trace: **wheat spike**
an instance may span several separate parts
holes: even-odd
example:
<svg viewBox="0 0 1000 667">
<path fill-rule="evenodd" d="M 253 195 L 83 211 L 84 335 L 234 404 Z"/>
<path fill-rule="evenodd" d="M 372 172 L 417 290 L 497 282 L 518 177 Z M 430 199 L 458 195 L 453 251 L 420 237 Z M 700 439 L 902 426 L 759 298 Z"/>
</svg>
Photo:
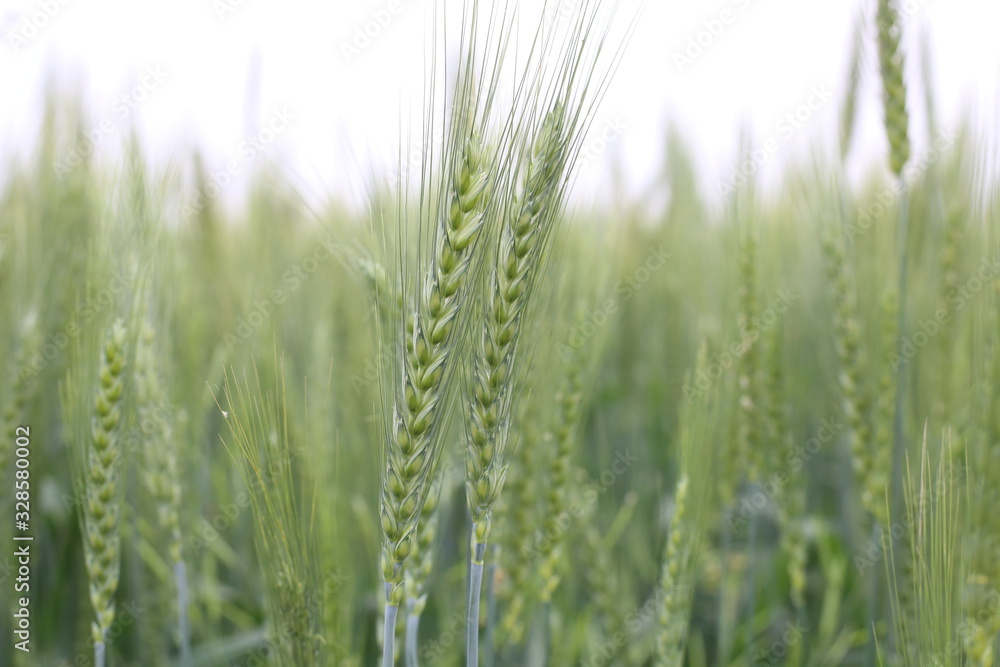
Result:
<svg viewBox="0 0 1000 667">
<path fill-rule="evenodd" d="M 122 420 L 121 409 L 126 361 L 125 344 L 126 330 L 121 322 L 116 322 L 109 332 L 103 351 L 99 374 L 99 387 L 94 406 L 86 478 L 86 502 L 84 510 L 86 564 L 90 582 L 90 597 L 95 615 L 92 631 L 95 645 L 95 661 L 102 665 L 107 634 L 115 618 L 115 596 L 118 586 L 121 554 L 119 528 L 120 519 L 119 478 L 122 456 L 119 440 Z"/>
<path fill-rule="evenodd" d="M 910 156 L 905 80 L 903 75 L 904 62 L 900 44 L 901 27 L 898 9 L 895 0 L 878 0 L 877 8 L 878 52 L 883 91 L 884 122 L 890 147 L 890 168 L 898 178 Z"/>
</svg>

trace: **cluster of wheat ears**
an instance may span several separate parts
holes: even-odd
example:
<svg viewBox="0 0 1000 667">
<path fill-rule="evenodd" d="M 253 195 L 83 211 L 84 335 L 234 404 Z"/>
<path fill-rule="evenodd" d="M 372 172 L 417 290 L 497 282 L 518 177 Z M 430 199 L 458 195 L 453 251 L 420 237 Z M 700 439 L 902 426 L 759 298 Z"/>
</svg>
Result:
<svg viewBox="0 0 1000 667">
<path fill-rule="evenodd" d="M 931 151 L 916 151 L 899 1 L 879 0 L 859 14 L 841 105 L 839 156 L 786 175 L 779 195 L 767 201 L 752 178 L 716 212 L 699 195 L 697 171 L 678 132 L 667 133 L 664 211 L 566 212 L 576 161 L 638 19 L 620 16 L 615 1 L 550 2 L 525 41 L 518 3 L 485 0 L 433 15 L 419 169 L 373 187 L 369 212 L 313 211 L 271 172 L 255 183 L 242 225 L 212 204 L 174 225 L 185 188 L 147 167 L 135 137 L 127 141 L 123 167 L 111 173 L 88 161 L 56 178 L 50 167 L 86 127 L 79 110 L 50 99 L 35 163 L 14 166 L 0 193 L 0 327 L 11 378 L 0 392 L 0 466 L 11 478 L 14 427 L 32 425 L 31 495 L 36 536 L 31 597 L 37 651 L 25 654 L 0 639 L 0 665 L 285 665 L 505 665 L 888 665 L 993 667 L 1000 637 L 1000 450 L 1000 190 L 971 128 L 950 134 L 939 128 L 925 46 L 924 101 Z M 858 192 L 847 186 L 846 168 L 866 75 L 879 78 L 888 161 Z M 457 25 L 459 58 L 446 58 L 444 43 Z M 0 576 L 4 603 L 13 609 L 7 576 Z M 287 282 L 287 266 L 307 268 Z"/>
</svg>

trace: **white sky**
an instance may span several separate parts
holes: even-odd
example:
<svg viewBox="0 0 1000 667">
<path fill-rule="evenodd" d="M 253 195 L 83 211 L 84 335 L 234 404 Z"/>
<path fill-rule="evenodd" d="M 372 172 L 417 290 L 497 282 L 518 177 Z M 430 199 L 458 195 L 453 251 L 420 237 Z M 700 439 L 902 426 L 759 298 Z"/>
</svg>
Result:
<svg viewBox="0 0 1000 667">
<path fill-rule="evenodd" d="M 12 151 L 25 154 L 36 140 L 47 73 L 82 89 L 96 128 L 106 118 L 101 149 L 110 159 L 127 123 L 136 122 L 151 154 L 160 163 L 196 145 L 204 149 L 209 169 L 218 171 L 235 159 L 243 167 L 264 161 L 240 151 L 249 118 L 265 126 L 281 109 L 294 118 L 262 152 L 288 166 L 309 192 L 362 199 L 370 164 L 393 165 L 399 150 L 401 120 L 419 110 L 425 60 L 425 28 L 436 0 L 357 0 L 334 2 L 297 0 L 175 0 L 166 3 L 127 0 L 0 0 L 0 163 Z M 718 184 L 733 173 L 740 127 L 751 128 L 754 146 L 774 137 L 779 147 L 762 167 L 766 179 L 823 145 L 833 154 L 853 17 L 862 3 L 791 0 L 647 0 L 625 57 L 592 129 L 594 139 L 608 128 L 613 139 L 582 172 L 577 192 L 605 192 L 614 160 L 623 162 L 629 190 L 644 192 L 662 164 L 666 123 L 677 123 L 695 153 L 707 193 L 717 196 Z M 970 111 L 994 147 L 997 142 L 1000 4 L 992 0 L 904 0 L 909 81 L 919 80 L 918 38 L 926 30 L 933 53 L 935 81 L 942 125 L 950 127 Z M 850 166 L 855 173 L 879 163 L 885 155 L 873 48 L 862 103 L 862 124 Z M 674 56 L 725 10 L 729 21 L 693 63 L 678 71 Z M 787 140 L 775 123 L 807 101 L 816 86 L 833 93 Z M 374 13 L 392 18 L 350 63 L 341 50 Z M 921 91 L 913 84 L 909 100 L 915 116 L 912 135 L 917 148 L 926 144 Z M 134 110 L 122 105 L 121 98 L 145 79 L 147 90 L 137 89 Z M 25 36 L 25 22 L 46 23 L 20 44 L 11 35 Z M 640 0 L 622 0 L 621 19 L 628 20 Z M 160 71 L 159 82 L 147 72 Z M 522 7 L 542 4 L 523 0 Z"/>
</svg>

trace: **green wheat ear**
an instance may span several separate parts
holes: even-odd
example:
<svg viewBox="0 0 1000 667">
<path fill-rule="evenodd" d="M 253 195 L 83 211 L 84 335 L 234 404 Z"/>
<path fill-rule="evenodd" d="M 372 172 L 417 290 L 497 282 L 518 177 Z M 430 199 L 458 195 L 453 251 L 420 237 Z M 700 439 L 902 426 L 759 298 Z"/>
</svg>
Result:
<svg viewBox="0 0 1000 667">
<path fill-rule="evenodd" d="M 878 32 L 878 55 L 883 88 L 884 122 L 890 147 L 890 165 L 892 172 L 899 177 L 910 155 L 910 147 L 908 133 L 908 116 L 906 102 L 906 88 L 903 74 L 904 64 L 900 43 L 901 28 L 897 3 L 893 0 L 878 0 L 876 21 Z"/>
<path fill-rule="evenodd" d="M 0 470 L 7 471 L 9 461 L 14 450 L 13 441 L 14 428 L 25 418 L 25 411 L 37 385 L 30 374 L 21 370 L 28 368 L 30 355 L 36 351 L 39 345 L 39 336 L 35 316 L 27 319 L 22 332 L 21 340 L 16 352 L 14 364 L 9 375 L 8 394 L 0 414 L 0 424 L 3 440 L 0 444 Z"/>
<path fill-rule="evenodd" d="M 679 470 L 674 493 L 674 511 L 671 517 L 657 594 L 658 605 L 655 666 L 660 667 L 682 667 L 687 646 L 691 617 L 691 609 L 707 519 L 712 516 L 713 502 L 710 457 L 704 455 L 703 450 L 718 434 L 718 416 L 715 406 L 716 395 L 713 390 L 709 396 L 702 396 L 682 408 L 678 441 L 679 459 Z M 706 367 L 707 349 L 703 344 L 699 349 L 693 374 Z"/>
<path fill-rule="evenodd" d="M 119 439 L 121 432 L 121 404 L 123 395 L 126 358 L 125 344 L 126 330 L 121 321 L 116 321 L 108 335 L 101 358 L 98 391 L 94 406 L 87 462 L 86 483 L 86 503 L 84 509 L 86 565 L 90 581 L 90 597 L 96 618 L 92 626 L 95 652 L 106 645 L 107 634 L 115 618 L 115 596 L 119 581 L 120 559 L 120 525 L 119 478 L 122 455 Z"/>
<path fill-rule="evenodd" d="M 474 545 L 477 551 L 488 543 L 493 508 L 502 490 L 507 467 L 506 447 L 510 392 L 517 375 L 515 362 L 522 321 L 542 260 L 542 252 L 553 221 L 552 208 L 561 186 L 565 162 L 563 128 L 564 116 L 562 106 L 558 104 L 547 116 L 532 149 L 522 191 L 515 198 L 512 209 L 507 217 L 503 243 L 487 298 L 483 329 L 475 361 L 476 367 L 468 430 L 467 463 L 467 499 L 474 527 Z"/>
<path fill-rule="evenodd" d="M 847 421 L 853 470 L 857 479 L 863 505 L 880 524 L 885 525 L 888 515 L 879 490 L 885 483 L 879 480 L 872 448 L 871 427 L 868 419 L 871 409 L 871 400 L 864 384 L 862 370 L 865 366 L 861 324 L 858 320 L 854 276 L 848 263 L 841 238 L 828 233 L 822 240 L 823 255 L 834 304 L 834 318 L 841 406 Z"/>
<path fill-rule="evenodd" d="M 388 605 L 398 607 L 403 598 L 404 564 L 413 549 L 414 533 L 442 448 L 440 423 L 447 409 L 443 403 L 447 370 L 454 358 L 459 311 L 468 285 L 476 241 L 484 223 L 483 210 L 486 198 L 488 168 L 483 164 L 482 147 L 476 137 L 465 142 L 463 155 L 449 185 L 449 204 L 439 227 L 431 276 L 418 311 L 407 319 L 402 392 L 395 402 L 391 438 L 387 446 L 380 505 L 381 522 L 385 538 L 382 557 L 382 569 Z"/>
<path fill-rule="evenodd" d="M 136 369 L 137 410 L 144 437 L 142 453 L 145 460 L 142 477 L 156 507 L 158 523 L 167 537 L 169 561 L 172 565 L 177 598 L 178 632 L 183 664 L 190 664 L 190 632 L 187 617 L 188 594 L 186 564 L 183 557 L 182 538 L 180 523 L 180 505 L 181 491 L 178 470 L 177 444 L 175 440 L 170 415 L 163 412 L 168 404 L 167 397 L 160 374 L 153 329 L 145 323 L 141 332 L 135 361 Z"/>
</svg>

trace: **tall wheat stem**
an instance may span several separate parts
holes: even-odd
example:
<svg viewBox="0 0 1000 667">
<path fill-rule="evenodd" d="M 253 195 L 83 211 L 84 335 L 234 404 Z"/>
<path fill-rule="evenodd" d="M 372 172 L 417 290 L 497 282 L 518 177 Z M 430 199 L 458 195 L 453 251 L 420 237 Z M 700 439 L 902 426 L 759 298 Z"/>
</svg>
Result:
<svg viewBox="0 0 1000 667">
<path fill-rule="evenodd" d="M 893 0 L 878 0 L 877 19 L 879 61 L 883 89 L 884 123 L 890 148 L 890 169 L 898 181 L 899 201 L 898 250 L 899 254 L 897 338 L 897 354 L 902 355 L 906 331 L 908 252 L 908 217 L 906 184 L 902 174 L 910 153 L 906 92 L 903 57 L 900 47 L 901 25 L 897 2 Z M 897 368 L 890 511 L 893 519 L 900 518 L 904 503 L 902 483 L 904 456 L 906 379 L 907 364 L 900 363 Z M 890 652 L 896 648 L 894 633 L 890 632 Z M 898 539 L 892 535 L 894 552 L 898 552 Z"/>
</svg>

